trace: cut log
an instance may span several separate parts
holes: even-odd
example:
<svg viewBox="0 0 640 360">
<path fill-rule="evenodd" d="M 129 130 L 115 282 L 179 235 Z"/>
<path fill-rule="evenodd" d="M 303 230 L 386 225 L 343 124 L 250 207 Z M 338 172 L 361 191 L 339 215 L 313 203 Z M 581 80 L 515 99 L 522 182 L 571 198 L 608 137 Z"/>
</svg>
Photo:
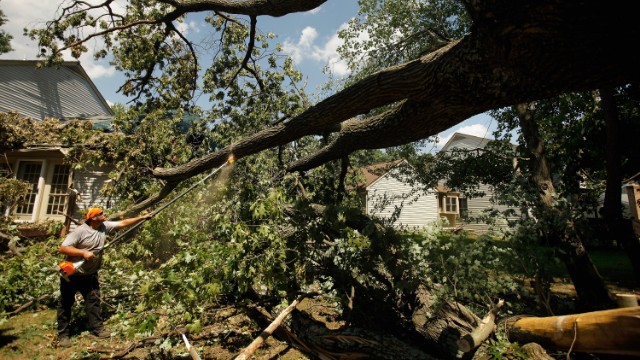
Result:
<svg viewBox="0 0 640 360">
<path fill-rule="evenodd" d="M 639 305 L 638 303 L 638 299 L 637 295 L 633 294 L 616 294 L 616 300 L 619 308 L 631 307 L 635 307 Z"/>
<path fill-rule="evenodd" d="M 464 353 L 469 352 L 477 347 L 493 333 L 496 326 L 495 321 L 499 308 L 503 306 L 505 300 L 499 300 L 499 302 L 494 306 L 490 310 L 485 317 L 481 320 L 479 325 L 470 333 L 462 337 L 458 342 L 458 347 L 460 351 Z"/>
<path fill-rule="evenodd" d="M 271 335 L 282 323 L 283 321 L 296 307 L 307 295 L 303 294 L 298 296 L 285 310 L 281 312 L 279 316 L 248 346 L 243 350 L 239 356 L 234 359 L 238 360 L 243 360 L 250 359 L 253 354 Z"/>
<path fill-rule="evenodd" d="M 506 321 L 507 331 L 509 341 L 516 342 L 523 344 L 533 342 L 540 344 L 546 349 L 553 349 L 589 353 L 635 356 L 640 356 L 640 347 L 637 342 L 640 337 L 640 307 L 629 307 L 625 308 L 559 316 L 545 317 L 527 317 Z"/>
</svg>

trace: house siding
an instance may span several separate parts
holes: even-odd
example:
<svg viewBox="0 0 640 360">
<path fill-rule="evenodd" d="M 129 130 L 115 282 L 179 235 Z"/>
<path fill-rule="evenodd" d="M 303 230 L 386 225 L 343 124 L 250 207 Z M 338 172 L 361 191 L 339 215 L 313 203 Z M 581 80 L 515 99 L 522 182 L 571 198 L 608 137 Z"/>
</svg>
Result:
<svg viewBox="0 0 640 360">
<path fill-rule="evenodd" d="M 482 215 L 484 210 L 491 208 L 501 212 L 508 210 L 510 208 L 504 205 L 496 204 L 492 201 L 494 194 L 493 188 L 486 184 L 481 184 L 478 190 L 484 192 L 486 196 L 474 198 L 467 198 L 467 202 L 468 216 L 473 219 L 467 219 L 463 220 L 463 228 L 472 232 L 483 233 L 494 230 L 506 230 L 508 227 L 508 222 L 504 219 L 499 219 L 496 224 L 488 224 L 475 218 Z M 519 217 L 517 216 L 510 216 L 507 220 L 515 220 Z M 516 215 L 518 212 L 516 208 Z"/>
<path fill-rule="evenodd" d="M 58 66 L 37 68 L 38 61 L 0 60 L 0 112 L 9 112 L 13 111 L 37 121 L 47 118 L 68 119 L 86 119 L 94 125 L 108 123 L 113 114 L 108 104 L 82 67 L 79 62 L 72 61 L 64 62 Z M 16 176 L 15 172 L 20 161 L 39 161 L 43 168 L 37 186 L 38 192 L 36 197 L 30 214 L 25 211 L 17 215 L 14 220 L 24 222 L 36 222 L 50 219 L 63 221 L 68 219 L 59 211 L 60 199 L 64 199 L 65 212 L 75 199 L 70 215 L 79 220 L 87 207 L 97 205 L 108 207 L 114 202 L 100 197 L 100 190 L 108 179 L 108 168 L 69 172 L 69 183 L 73 183 L 77 196 L 69 191 L 69 196 L 64 193 L 66 168 L 63 176 L 56 172 L 54 194 L 50 197 L 55 167 L 63 163 L 67 149 L 58 144 L 30 144 L 23 148 L 6 151 L 6 164 L 0 165 L 0 173 L 4 176 Z M 7 208 L 5 215 L 11 215 L 12 210 Z M 49 204 L 47 197 L 53 199 Z"/>
<path fill-rule="evenodd" d="M 104 185 L 109 180 L 108 173 L 96 168 L 75 172 L 73 182 L 78 194 L 76 202 L 76 208 L 74 211 L 74 215 L 78 217 L 81 212 L 84 213 L 84 211 L 90 207 L 97 206 L 101 206 L 107 208 L 111 206 L 111 202 L 101 196 L 100 192 Z"/>
<path fill-rule="evenodd" d="M 496 204 L 492 201 L 496 195 L 492 187 L 486 184 L 480 184 L 479 191 L 485 192 L 485 196 L 474 198 L 467 198 L 467 207 L 469 217 L 473 218 L 482 215 L 483 211 L 492 208 L 501 212 L 508 210 L 508 206 Z M 491 140 L 467 134 L 455 133 L 449 141 L 442 148 L 441 152 L 447 152 L 453 149 L 459 149 L 472 150 L 484 148 Z M 507 220 L 511 221 L 519 218 L 519 209 L 515 209 L 515 215 L 505 219 L 497 219 L 495 225 L 484 222 L 476 219 L 462 220 L 464 229 L 478 233 L 485 233 L 491 231 L 497 231 L 506 230 L 508 226 Z"/>
<path fill-rule="evenodd" d="M 366 208 L 367 214 L 381 218 L 387 219 L 392 216 L 396 208 L 400 208 L 400 215 L 393 224 L 394 227 L 411 228 L 423 228 L 428 226 L 438 219 L 438 212 L 437 194 L 434 192 L 425 193 L 420 191 L 414 191 L 410 185 L 397 177 L 398 169 L 394 169 L 381 177 L 367 188 Z"/>
<path fill-rule="evenodd" d="M 447 144 L 443 147 L 442 151 L 447 151 L 455 148 L 470 150 L 479 149 L 483 149 L 490 140 L 489 139 L 481 138 L 475 136 L 457 133 L 456 133 Z"/>
<path fill-rule="evenodd" d="M 0 60 L 0 112 L 7 112 L 14 111 L 37 120 L 48 118 L 66 119 L 85 118 L 105 116 L 110 117 L 113 113 L 84 71 L 78 62 L 66 62 L 58 67 L 47 67 L 36 69 L 36 61 L 24 61 Z"/>
</svg>

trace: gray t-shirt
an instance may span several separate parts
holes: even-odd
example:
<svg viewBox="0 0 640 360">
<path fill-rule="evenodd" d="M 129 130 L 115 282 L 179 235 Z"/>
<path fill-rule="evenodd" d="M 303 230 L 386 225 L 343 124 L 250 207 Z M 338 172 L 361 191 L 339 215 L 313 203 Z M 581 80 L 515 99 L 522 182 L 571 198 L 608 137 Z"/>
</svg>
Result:
<svg viewBox="0 0 640 360">
<path fill-rule="evenodd" d="M 106 235 L 114 231 L 119 224 L 117 221 L 105 221 L 96 229 L 85 223 L 79 226 L 72 232 L 68 234 L 62 244 L 62 246 L 71 246 L 76 248 L 93 252 L 97 256 L 86 262 L 75 271 L 74 275 L 87 275 L 95 273 L 99 270 L 102 264 L 102 253 L 106 240 Z M 66 260 L 74 263 L 83 259 L 81 256 L 67 256 Z"/>
</svg>

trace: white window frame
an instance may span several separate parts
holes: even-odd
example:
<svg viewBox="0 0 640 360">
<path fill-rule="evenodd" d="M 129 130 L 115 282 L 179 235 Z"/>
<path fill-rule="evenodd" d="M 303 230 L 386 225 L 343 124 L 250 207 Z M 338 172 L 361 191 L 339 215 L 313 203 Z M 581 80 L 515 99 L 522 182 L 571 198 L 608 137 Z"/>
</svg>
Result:
<svg viewBox="0 0 640 360">
<path fill-rule="evenodd" d="M 36 196 L 34 200 L 33 210 L 30 219 L 28 214 L 16 214 L 14 208 L 13 212 L 13 216 L 16 217 L 15 222 L 34 222 L 37 220 L 39 213 L 42 199 L 43 191 L 45 184 L 45 177 L 47 169 L 48 163 L 45 159 L 38 158 L 30 159 L 25 158 L 23 159 L 18 159 L 16 162 L 16 170 L 14 176 L 14 178 L 18 179 L 18 175 L 20 171 L 20 167 L 22 163 L 27 162 L 41 162 L 41 167 L 37 187 Z"/>
<path fill-rule="evenodd" d="M 458 196 L 443 195 L 441 205 L 442 213 L 449 214 L 459 214 L 459 207 Z M 448 211 L 448 207 L 450 207 L 450 205 L 454 205 L 456 210 L 452 211 Z M 449 203 L 449 199 L 453 200 L 455 202 L 452 204 Z"/>
</svg>

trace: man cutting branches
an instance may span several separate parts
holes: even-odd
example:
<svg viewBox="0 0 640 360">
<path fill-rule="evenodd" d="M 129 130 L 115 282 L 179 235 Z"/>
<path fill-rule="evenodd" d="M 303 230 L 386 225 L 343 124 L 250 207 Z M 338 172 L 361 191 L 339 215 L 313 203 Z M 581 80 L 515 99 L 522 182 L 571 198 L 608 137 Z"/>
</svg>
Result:
<svg viewBox="0 0 640 360">
<path fill-rule="evenodd" d="M 109 337 L 109 333 L 104 329 L 101 311 L 100 294 L 98 272 L 102 264 L 102 251 L 105 246 L 107 234 L 136 224 L 151 218 L 154 214 L 148 214 L 119 221 L 106 221 L 106 217 L 102 208 L 90 208 L 85 215 L 86 222 L 76 228 L 73 232 L 69 233 L 59 248 L 59 252 L 66 256 L 66 260 L 73 263 L 84 260 L 83 264 L 71 275 L 67 279 L 60 278 L 60 296 L 57 311 L 57 321 L 59 346 L 66 347 L 71 346 L 70 335 L 71 314 L 76 292 L 80 292 L 84 299 L 89 328 L 94 335 L 100 338 Z"/>
</svg>

